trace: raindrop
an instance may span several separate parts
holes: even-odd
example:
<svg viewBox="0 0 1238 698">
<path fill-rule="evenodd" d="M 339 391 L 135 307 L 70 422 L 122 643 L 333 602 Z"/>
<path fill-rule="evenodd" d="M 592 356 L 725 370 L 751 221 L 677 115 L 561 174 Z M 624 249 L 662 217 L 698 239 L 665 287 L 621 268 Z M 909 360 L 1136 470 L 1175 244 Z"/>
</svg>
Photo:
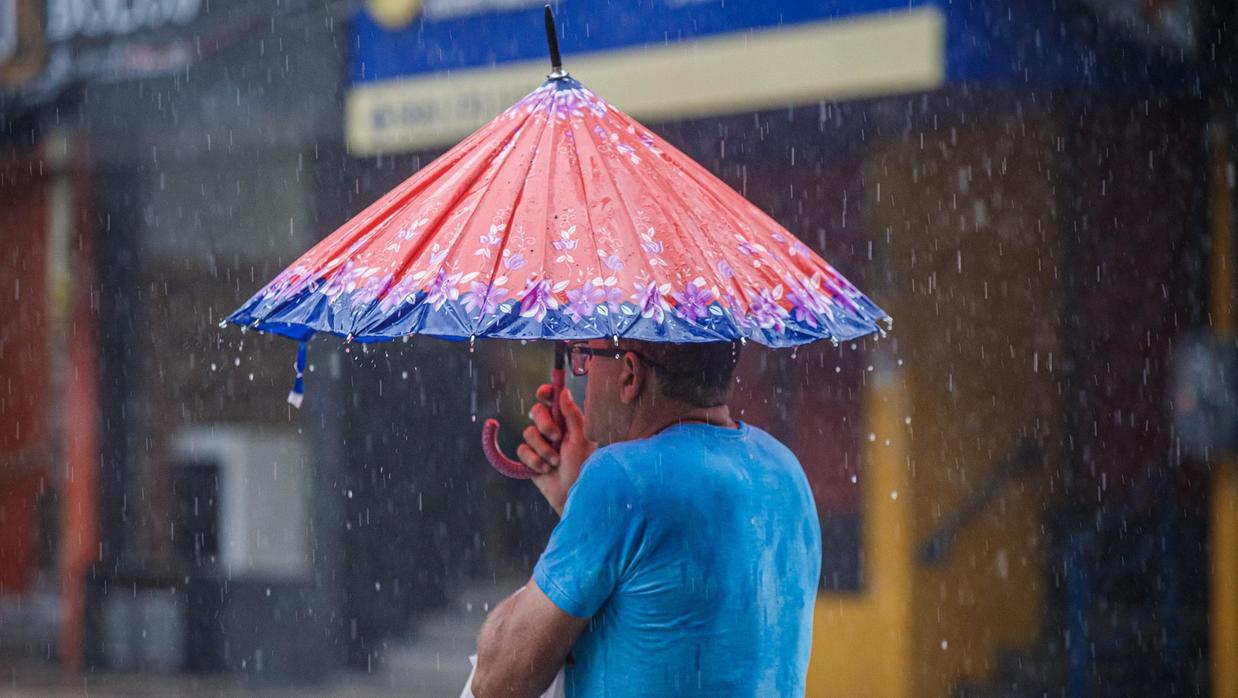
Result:
<svg viewBox="0 0 1238 698">
<path fill-rule="evenodd" d="M 875 433 L 870 433 L 868 436 L 868 441 L 871 442 L 875 442 L 877 437 Z"/>
<path fill-rule="evenodd" d="M 858 482 L 858 477 L 856 474 L 852 474 L 850 478 L 850 482 L 854 484 Z"/>
<path fill-rule="evenodd" d="M 948 647 L 948 643 L 946 639 L 942 639 L 940 645 L 942 650 L 946 650 Z"/>
<path fill-rule="evenodd" d="M 895 500 L 898 498 L 898 494 L 897 490 L 891 491 L 890 496 L 891 500 Z"/>
<path fill-rule="evenodd" d="M 210 370 L 213 372 L 217 370 L 217 364 L 213 362 L 210 365 Z"/>
<path fill-rule="evenodd" d="M 234 359 L 234 366 L 240 367 L 239 366 L 241 362 L 239 356 Z"/>
</svg>

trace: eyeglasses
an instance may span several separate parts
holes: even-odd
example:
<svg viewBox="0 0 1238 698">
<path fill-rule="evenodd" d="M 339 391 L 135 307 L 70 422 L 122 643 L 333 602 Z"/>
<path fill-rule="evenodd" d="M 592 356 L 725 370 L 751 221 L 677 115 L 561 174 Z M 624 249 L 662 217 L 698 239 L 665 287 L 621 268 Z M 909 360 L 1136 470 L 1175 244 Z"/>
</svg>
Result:
<svg viewBox="0 0 1238 698">
<path fill-rule="evenodd" d="M 654 367 L 665 370 L 663 366 L 651 360 L 641 353 L 633 350 L 625 350 L 617 348 L 593 348 L 583 344 L 574 344 L 569 346 L 567 351 L 568 361 L 572 374 L 578 377 L 582 377 L 588 374 L 589 365 L 593 357 L 598 356 L 619 359 L 626 353 L 633 353 L 644 362 Z"/>
</svg>

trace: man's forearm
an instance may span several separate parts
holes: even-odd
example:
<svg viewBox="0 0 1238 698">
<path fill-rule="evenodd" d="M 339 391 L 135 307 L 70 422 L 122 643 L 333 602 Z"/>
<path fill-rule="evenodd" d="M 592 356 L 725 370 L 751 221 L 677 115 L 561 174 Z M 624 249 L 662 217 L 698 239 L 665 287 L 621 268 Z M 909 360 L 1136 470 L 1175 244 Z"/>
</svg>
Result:
<svg viewBox="0 0 1238 698">
<path fill-rule="evenodd" d="M 538 667 L 536 651 L 531 644 L 520 641 L 521 628 L 514 626 L 511 612 L 518 596 L 524 592 L 524 587 L 502 602 L 489 614 L 479 634 L 477 667 L 472 686 L 476 698 L 489 698 L 493 696 L 539 696 L 549 685 L 558 669 L 555 665 Z"/>
</svg>

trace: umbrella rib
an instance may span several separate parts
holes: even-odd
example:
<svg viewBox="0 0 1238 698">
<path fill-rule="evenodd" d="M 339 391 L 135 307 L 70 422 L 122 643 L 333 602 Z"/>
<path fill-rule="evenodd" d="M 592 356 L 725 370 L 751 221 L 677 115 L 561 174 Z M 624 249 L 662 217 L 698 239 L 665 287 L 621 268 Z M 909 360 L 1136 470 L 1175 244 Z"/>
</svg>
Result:
<svg viewBox="0 0 1238 698">
<path fill-rule="evenodd" d="M 712 181 L 720 182 L 724 186 L 728 186 L 695 161 L 685 157 L 687 163 L 684 168 L 685 175 L 715 203 L 719 202 L 718 197 L 703 184 Z M 857 311 L 851 311 L 841 307 L 844 313 L 854 316 L 861 321 L 869 325 L 875 330 L 879 329 L 876 318 L 857 303 Z M 819 333 L 821 337 L 842 341 L 832 328 L 833 323 L 823 315 L 814 313 L 821 324 L 822 329 Z M 745 198 L 741 197 L 756 214 L 768 219 L 796 240 L 800 239 L 779 223 L 770 215 Z M 829 263 L 814 252 L 815 257 L 820 260 L 820 265 L 814 260 L 813 267 L 819 272 L 833 276 L 842 276 L 821 266 Z M 781 282 L 791 283 L 785 276 L 778 275 Z M 814 334 L 801 329 L 799 331 L 809 334 Z M 729 216 L 736 217 L 727 210 Z M 779 267 L 786 267 L 784 263 Z"/>
<path fill-rule="evenodd" d="M 593 241 L 594 255 L 590 259 L 590 265 L 594 264 L 597 254 L 600 249 L 596 229 L 593 224 L 591 212 L 589 191 L 583 169 L 583 162 L 580 155 L 581 147 L 581 139 L 574 135 L 573 142 L 576 146 L 577 154 L 577 174 L 582 193 L 585 197 L 584 208 L 590 235 Z M 611 316 L 608 308 L 604 316 L 609 327 L 609 336 L 618 336 L 615 319 Z M 601 278 L 603 272 L 600 267 L 596 267 L 597 273 L 595 277 L 585 274 L 585 283 L 589 283 L 589 278 Z M 586 132 L 584 142 L 593 145 Z M 616 196 L 622 200 L 617 187 L 615 187 Z M 624 206 L 625 214 L 627 211 L 626 206 Z M 605 299 L 601 305 L 605 306 Z"/>
<path fill-rule="evenodd" d="M 485 191 L 480 195 L 476 204 L 462 225 L 459 234 L 451 243 L 444 261 L 453 258 L 455 250 L 465 239 L 466 232 L 482 205 L 489 191 Z M 469 330 L 470 336 L 475 336 L 476 329 L 466 315 L 462 318 L 458 309 L 447 303 L 444 307 L 451 309 L 451 313 L 461 328 Z M 514 140 L 518 138 L 529 118 L 527 113 L 524 119 L 503 140 L 498 149 L 500 153 Z M 498 177 L 503 165 L 515 150 L 513 146 L 495 167 L 494 178 Z M 478 180 L 485 174 L 486 168 L 483 168 Z"/>
<path fill-rule="evenodd" d="M 635 221 L 632 217 L 630 208 L 622 193 L 621 189 L 608 168 L 602 166 L 601 170 L 609 181 L 617 199 L 620 201 L 622 210 L 636 239 L 639 240 L 640 232 Z M 626 337 L 628 333 L 638 324 L 641 318 L 638 309 L 631 322 L 620 331 L 615 332 L 616 336 Z M 648 263 L 647 259 L 642 258 L 651 278 L 656 284 L 656 277 L 653 266 Z M 597 246 L 596 233 L 594 231 L 595 249 L 601 249 Z M 612 325 L 612 329 L 617 329 Z"/>
<path fill-rule="evenodd" d="M 444 206 L 438 218 L 433 226 L 427 226 L 416 252 L 406 256 L 393 278 L 401 278 L 418 259 L 422 257 L 427 246 L 438 237 L 431 232 L 437 231 L 449 215 L 452 207 Z M 459 232 L 448 244 L 447 252 L 438 266 L 433 269 L 427 268 L 427 278 L 431 278 L 453 257 L 451 253 L 465 237 L 465 231 L 474 216 L 481 207 L 481 201 L 485 196 L 484 191 L 461 227 Z M 494 148 L 489 149 L 491 153 L 499 152 L 522 131 L 523 120 L 498 142 Z M 480 167 L 474 176 L 461 185 L 465 192 L 457 200 L 467 197 L 470 190 L 488 171 L 488 167 Z M 470 323 L 461 317 L 452 304 L 444 304 L 443 308 L 447 309 L 457 326 L 462 330 L 467 330 Z M 408 312 L 413 313 L 427 302 L 428 294 L 409 307 Z M 366 329 L 381 323 L 381 319 L 377 323 L 371 322 Z"/>
<path fill-rule="evenodd" d="M 669 215 L 667 209 L 663 207 L 657 196 L 651 196 L 649 197 L 653 204 L 661 213 L 664 219 L 672 226 L 676 225 L 675 218 Z M 720 340 L 728 341 L 731 339 L 722 336 L 707 327 L 693 323 L 694 327 L 717 336 Z M 666 186 L 663 190 L 674 196 L 680 202 L 682 209 L 691 215 L 695 216 L 690 209 L 683 205 L 682 199 L 675 195 L 673 189 Z M 693 242 L 697 247 L 701 254 L 701 258 L 708 259 L 708 255 L 694 238 Z M 639 172 L 633 172 L 637 181 L 644 181 L 647 179 Z M 661 173 L 655 168 L 648 168 L 650 172 L 653 176 L 662 177 Z M 622 166 L 628 168 L 625 162 Z M 633 124 L 636 126 L 640 126 L 640 124 Z M 690 280 L 684 283 L 690 283 Z M 673 162 L 668 164 L 674 165 Z M 639 236 L 639 231 L 636 232 Z M 740 328 L 736 327 L 737 331 Z M 617 129 L 622 131 L 623 129 Z M 610 178 L 613 180 L 613 176 Z"/>
<path fill-rule="evenodd" d="M 505 223 L 503 236 L 496 252 L 487 282 L 487 294 L 493 287 L 493 283 L 498 274 L 499 266 L 502 262 L 502 252 L 505 248 L 512 232 L 513 222 L 520 204 L 524 200 L 524 196 L 532 169 L 537 156 L 536 147 L 534 153 L 530 156 L 527 168 L 520 180 L 520 184 Z M 485 314 L 484 302 L 475 324 L 471 324 L 471 330 L 474 335 L 481 331 L 481 321 Z M 535 132 L 536 137 L 533 138 L 535 145 L 541 138 L 546 127 L 543 121 L 543 127 Z M 528 112 L 520 130 L 524 130 L 525 126 L 532 117 L 532 112 Z"/>
<path fill-rule="evenodd" d="M 697 163 L 670 146 L 672 151 L 680 154 L 682 160 L 696 165 L 699 170 L 694 172 L 690 166 L 685 166 L 680 169 L 691 183 L 708 199 L 713 202 L 724 217 L 728 218 L 737 232 L 742 232 L 746 226 L 741 217 L 734 212 L 706 186 L 711 180 L 725 186 L 729 186 L 715 177 Z M 791 280 L 778 270 L 787 265 L 779 259 L 779 265 L 767 264 L 775 281 L 782 284 L 790 284 Z M 768 218 L 779 228 L 783 229 L 789 235 L 796 236 L 763 211 L 741 196 L 740 198 L 759 214 Z M 737 284 L 732 287 L 739 291 L 747 301 L 751 303 L 746 289 Z M 824 331 L 822 336 L 833 336 L 832 330 L 825 330 L 826 325 L 823 321 L 822 326 Z M 672 187 L 668 187 L 671 191 L 671 196 L 679 198 Z M 709 177 L 701 176 L 701 172 Z"/>
</svg>

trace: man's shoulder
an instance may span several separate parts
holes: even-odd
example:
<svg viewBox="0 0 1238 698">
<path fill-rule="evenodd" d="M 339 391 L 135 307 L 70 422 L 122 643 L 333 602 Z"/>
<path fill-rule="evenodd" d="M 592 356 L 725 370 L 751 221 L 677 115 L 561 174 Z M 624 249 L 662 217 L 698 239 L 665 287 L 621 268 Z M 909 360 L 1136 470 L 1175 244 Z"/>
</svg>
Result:
<svg viewBox="0 0 1238 698">
<path fill-rule="evenodd" d="M 773 455 L 799 463 L 798 459 L 788 446 L 761 428 L 751 425 L 747 425 L 749 439 L 759 448 L 767 450 Z"/>
</svg>

